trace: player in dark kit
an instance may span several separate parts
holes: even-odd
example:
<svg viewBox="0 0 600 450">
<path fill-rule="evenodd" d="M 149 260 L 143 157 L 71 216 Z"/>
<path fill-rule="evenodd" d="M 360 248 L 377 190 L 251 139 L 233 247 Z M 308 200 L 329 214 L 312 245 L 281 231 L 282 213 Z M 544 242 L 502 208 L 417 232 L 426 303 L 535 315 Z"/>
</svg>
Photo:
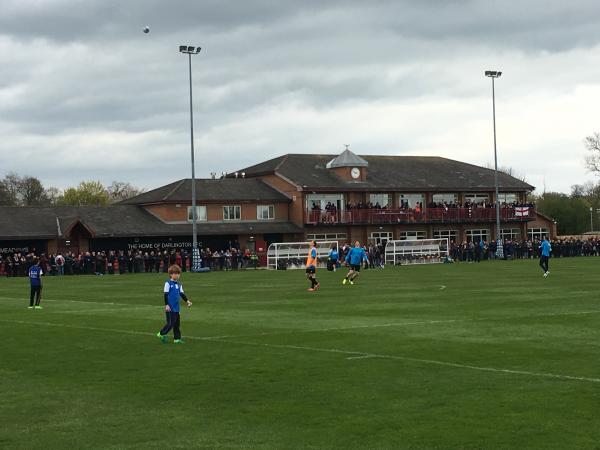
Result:
<svg viewBox="0 0 600 450">
<path fill-rule="evenodd" d="M 182 298 L 186 303 L 188 307 L 192 307 L 192 302 L 188 299 L 184 293 L 182 285 L 178 282 L 181 272 L 180 266 L 174 265 L 168 267 L 169 279 L 164 286 L 164 294 L 166 321 L 165 326 L 156 334 L 164 344 L 168 342 L 167 334 L 173 328 L 174 344 L 182 344 L 180 326 L 180 299 Z"/>
<path fill-rule="evenodd" d="M 39 263 L 39 259 L 35 258 L 33 261 L 34 265 L 30 267 L 28 275 L 30 282 L 30 304 L 28 309 L 42 309 L 44 308 L 40 305 L 41 297 L 42 284 L 41 277 L 43 275 L 43 271 Z M 34 302 L 34 297 L 35 299 L 35 305 Z"/>
</svg>

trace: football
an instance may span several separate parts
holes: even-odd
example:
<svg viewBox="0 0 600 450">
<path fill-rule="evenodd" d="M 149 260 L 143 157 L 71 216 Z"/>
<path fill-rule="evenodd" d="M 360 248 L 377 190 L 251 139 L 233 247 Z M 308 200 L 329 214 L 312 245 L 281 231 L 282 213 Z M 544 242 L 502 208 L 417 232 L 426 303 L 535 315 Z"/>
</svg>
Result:
<svg viewBox="0 0 600 450">
<path fill-rule="evenodd" d="M 149 26 L 145 26 L 143 30 L 144 33 L 149 33 L 150 29 L 150 27 Z"/>
</svg>

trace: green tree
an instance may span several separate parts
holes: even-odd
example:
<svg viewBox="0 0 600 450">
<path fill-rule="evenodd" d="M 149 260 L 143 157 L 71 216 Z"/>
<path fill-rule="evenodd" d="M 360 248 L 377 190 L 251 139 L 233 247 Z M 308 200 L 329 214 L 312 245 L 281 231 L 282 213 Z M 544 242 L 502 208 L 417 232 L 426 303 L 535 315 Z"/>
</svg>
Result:
<svg viewBox="0 0 600 450">
<path fill-rule="evenodd" d="M 100 181 L 82 181 L 76 188 L 74 187 L 67 188 L 57 200 L 57 205 L 82 206 L 105 206 L 109 204 L 109 193 Z"/>
<path fill-rule="evenodd" d="M 547 192 L 536 200 L 536 207 L 540 212 L 553 218 L 557 221 L 557 233 L 560 235 L 579 234 L 590 231 L 589 212 L 590 203 L 585 199 L 581 197 L 573 197 L 563 193 Z"/>
</svg>

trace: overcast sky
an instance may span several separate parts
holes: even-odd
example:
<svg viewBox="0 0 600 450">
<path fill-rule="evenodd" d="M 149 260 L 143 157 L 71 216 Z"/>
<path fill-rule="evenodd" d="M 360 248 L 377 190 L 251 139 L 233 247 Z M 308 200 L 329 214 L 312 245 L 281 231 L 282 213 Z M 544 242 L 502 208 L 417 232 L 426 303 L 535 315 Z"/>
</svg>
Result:
<svg viewBox="0 0 600 450">
<path fill-rule="evenodd" d="M 495 84 L 499 166 L 510 167 L 540 190 L 570 192 L 570 185 L 596 179 L 584 169 L 584 137 L 600 130 L 600 6 L 598 0 L 470 1 L 304 1 L 25 0 L 0 0 L 0 177 L 11 171 L 40 178 L 45 186 L 64 188 L 85 180 L 128 181 L 147 190 L 190 175 L 190 153 L 188 60 L 178 52 L 179 43 L 202 46 L 201 54 L 193 57 L 194 121 L 197 177 L 208 177 L 211 172 L 233 171 L 286 153 L 340 153 L 347 143 L 356 154 L 435 155 L 481 165 L 493 164 L 493 141 L 491 80 L 483 76 L 486 68 L 504 71 Z"/>
</svg>

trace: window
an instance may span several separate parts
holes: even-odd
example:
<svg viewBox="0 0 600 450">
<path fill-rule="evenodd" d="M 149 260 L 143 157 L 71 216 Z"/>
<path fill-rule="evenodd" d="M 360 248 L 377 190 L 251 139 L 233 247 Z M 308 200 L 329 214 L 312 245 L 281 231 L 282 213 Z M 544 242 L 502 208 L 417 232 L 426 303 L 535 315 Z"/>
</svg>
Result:
<svg viewBox="0 0 600 450">
<path fill-rule="evenodd" d="M 399 233 L 399 240 L 413 240 L 426 239 L 426 232 L 424 231 L 404 231 Z"/>
<path fill-rule="evenodd" d="M 549 237 L 549 230 L 546 228 L 528 228 L 527 232 L 529 239 L 533 240 L 536 239 L 541 240 L 544 236 Z"/>
<path fill-rule="evenodd" d="M 206 206 L 202 205 L 204 206 L 196 206 L 196 220 L 199 221 L 207 221 L 207 211 Z M 190 206 L 187 208 L 188 220 L 190 223 L 193 219 L 193 208 L 194 207 Z"/>
<path fill-rule="evenodd" d="M 416 204 L 425 202 L 425 198 L 424 194 L 399 194 L 399 208 L 405 208 L 414 209 Z"/>
<path fill-rule="evenodd" d="M 309 241 L 313 240 L 317 241 L 338 240 L 343 240 L 347 239 L 347 234 L 345 233 L 325 233 L 321 234 L 307 234 L 306 236 L 306 240 Z"/>
<path fill-rule="evenodd" d="M 458 231 L 456 230 L 434 230 L 433 233 L 433 239 L 438 238 L 436 239 L 443 238 L 447 238 L 450 242 L 455 241 L 453 242 L 458 242 Z"/>
<path fill-rule="evenodd" d="M 393 233 L 391 232 L 372 232 L 370 236 L 370 240 L 376 244 L 380 244 L 385 245 L 388 241 L 393 239 Z"/>
<path fill-rule="evenodd" d="M 520 230 L 518 228 L 514 228 L 512 229 L 501 229 L 501 238 L 504 240 L 516 240 L 519 238 L 520 234 Z"/>
<path fill-rule="evenodd" d="M 274 205 L 257 205 L 257 219 L 260 220 L 267 220 L 274 219 L 275 214 L 274 213 Z"/>
<path fill-rule="evenodd" d="M 469 201 L 473 203 L 480 203 L 484 202 L 488 203 L 489 201 L 489 195 L 487 194 L 465 194 L 465 202 Z"/>
<path fill-rule="evenodd" d="M 240 220 L 241 218 L 241 206 L 237 205 L 225 205 L 227 206 L 223 206 L 223 219 L 226 220 Z"/>
<path fill-rule="evenodd" d="M 438 203 L 457 203 L 457 199 L 458 197 L 456 193 L 439 193 L 437 194 L 433 194 L 432 199 L 433 202 Z"/>
<path fill-rule="evenodd" d="M 391 201 L 391 197 L 389 194 L 381 193 L 377 193 L 375 194 L 370 194 L 370 198 L 369 200 L 372 205 L 376 205 L 378 203 L 382 208 L 390 206 Z"/>
<path fill-rule="evenodd" d="M 489 230 L 487 229 L 472 229 L 470 230 L 466 230 L 466 235 L 467 241 L 473 242 L 486 241 L 488 240 Z"/>
<path fill-rule="evenodd" d="M 499 193 L 499 199 L 500 203 L 512 203 L 517 202 L 519 196 L 515 193 Z"/>
</svg>

